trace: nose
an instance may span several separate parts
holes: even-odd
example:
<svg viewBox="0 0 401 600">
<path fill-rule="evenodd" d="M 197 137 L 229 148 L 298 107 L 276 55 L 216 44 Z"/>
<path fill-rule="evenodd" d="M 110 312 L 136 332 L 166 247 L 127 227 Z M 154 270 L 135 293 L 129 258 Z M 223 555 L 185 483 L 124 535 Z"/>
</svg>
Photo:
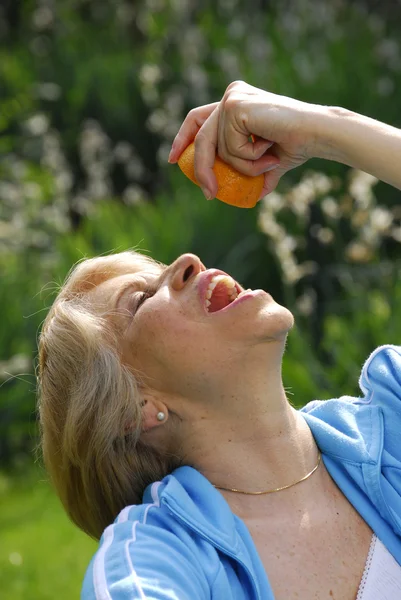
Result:
<svg viewBox="0 0 401 600">
<path fill-rule="evenodd" d="M 170 266 L 171 272 L 171 276 L 170 285 L 174 290 L 179 291 L 184 288 L 187 282 L 191 277 L 195 276 L 200 272 L 206 270 L 206 268 L 198 257 L 193 254 L 187 253 L 182 255 Z"/>
</svg>

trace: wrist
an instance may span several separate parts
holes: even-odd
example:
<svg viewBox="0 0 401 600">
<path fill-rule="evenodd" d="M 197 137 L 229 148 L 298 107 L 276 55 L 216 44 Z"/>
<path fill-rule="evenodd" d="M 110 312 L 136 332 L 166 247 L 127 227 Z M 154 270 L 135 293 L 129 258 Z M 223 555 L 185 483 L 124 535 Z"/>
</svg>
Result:
<svg viewBox="0 0 401 600">
<path fill-rule="evenodd" d="M 315 143 L 313 151 L 313 156 L 317 158 L 338 162 L 345 164 L 349 164 L 349 159 L 347 151 L 347 135 L 355 122 L 359 115 L 351 111 L 341 107 L 331 106 L 316 106 L 317 112 L 315 138 Z"/>
</svg>

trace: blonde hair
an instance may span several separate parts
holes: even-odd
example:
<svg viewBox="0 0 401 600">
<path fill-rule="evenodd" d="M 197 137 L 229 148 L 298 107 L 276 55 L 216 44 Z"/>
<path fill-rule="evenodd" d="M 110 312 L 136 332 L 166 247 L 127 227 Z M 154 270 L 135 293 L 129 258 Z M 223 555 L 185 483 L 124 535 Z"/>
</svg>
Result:
<svg viewBox="0 0 401 600">
<path fill-rule="evenodd" d="M 144 489 L 150 483 L 163 477 L 179 465 L 179 458 L 161 454 L 138 439 L 141 431 L 141 399 L 136 375 L 121 362 L 118 346 L 118 336 L 106 313 L 101 314 L 88 297 L 88 292 L 101 283 L 117 275 L 143 270 L 160 273 L 160 263 L 133 251 L 83 261 L 71 271 L 44 322 L 39 339 L 39 368 L 38 372 L 39 416 L 41 431 L 41 445 L 46 469 L 67 512 L 74 523 L 89 535 L 98 539 L 106 526 L 112 522 L 124 506 L 141 503 Z M 128 431 L 127 424 L 135 424 Z"/>
</svg>

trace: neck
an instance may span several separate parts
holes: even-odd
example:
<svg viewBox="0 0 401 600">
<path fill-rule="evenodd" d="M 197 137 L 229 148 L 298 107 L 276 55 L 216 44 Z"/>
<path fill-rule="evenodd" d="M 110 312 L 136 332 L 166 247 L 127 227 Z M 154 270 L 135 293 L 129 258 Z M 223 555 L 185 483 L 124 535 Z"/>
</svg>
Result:
<svg viewBox="0 0 401 600">
<path fill-rule="evenodd" d="M 228 424 L 205 419 L 203 426 L 208 428 L 208 439 L 201 438 L 195 433 L 191 440 L 191 450 L 187 454 L 188 462 L 200 471 L 216 486 L 239 489 L 251 492 L 263 491 L 285 486 L 297 481 L 312 470 L 317 461 L 318 452 L 309 428 L 303 418 L 287 403 L 283 410 L 258 416 L 249 416 L 247 420 L 231 418 Z M 247 504 L 246 500 L 242 499 L 241 502 Z"/>
<path fill-rule="evenodd" d="M 184 416 L 185 435 L 182 447 L 186 461 L 197 469 L 216 486 L 255 492 L 278 488 L 296 482 L 312 470 L 317 463 L 318 453 L 313 437 L 308 426 L 302 416 L 290 406 L 283 387 L 280 374 L 277 370 L 263 371 L 262 378 L 246 368 L 232 373 L 228 385 L 221 386 L 225 393 L 217 391 L 212 403 L 199 405 L 190 414 Z M 299 489 L 308 490 L 307 481 L 291 489 L 261 498 L 228 492 L 222 492 L 237 514 L 254 511 L 255 500 L 260 508 L 276 500 L 272 496 L 281 496 L 297 488 L 297 496 L 300 500 Z"/>
</svg>

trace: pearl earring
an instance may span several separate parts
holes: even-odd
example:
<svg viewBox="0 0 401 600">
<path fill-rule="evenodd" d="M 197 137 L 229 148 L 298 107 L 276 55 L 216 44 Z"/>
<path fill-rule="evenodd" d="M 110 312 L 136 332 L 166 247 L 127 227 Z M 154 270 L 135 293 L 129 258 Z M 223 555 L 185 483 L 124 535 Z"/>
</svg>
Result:
<svg viewBox="0 0 401 600">
<path fill-rule="evenodd" d="M 157 420 L 160 421 L 164 421 L 165 417 L 165 413 L 163 412 L 158 412 L 157 416 Z"/>
</svg>

